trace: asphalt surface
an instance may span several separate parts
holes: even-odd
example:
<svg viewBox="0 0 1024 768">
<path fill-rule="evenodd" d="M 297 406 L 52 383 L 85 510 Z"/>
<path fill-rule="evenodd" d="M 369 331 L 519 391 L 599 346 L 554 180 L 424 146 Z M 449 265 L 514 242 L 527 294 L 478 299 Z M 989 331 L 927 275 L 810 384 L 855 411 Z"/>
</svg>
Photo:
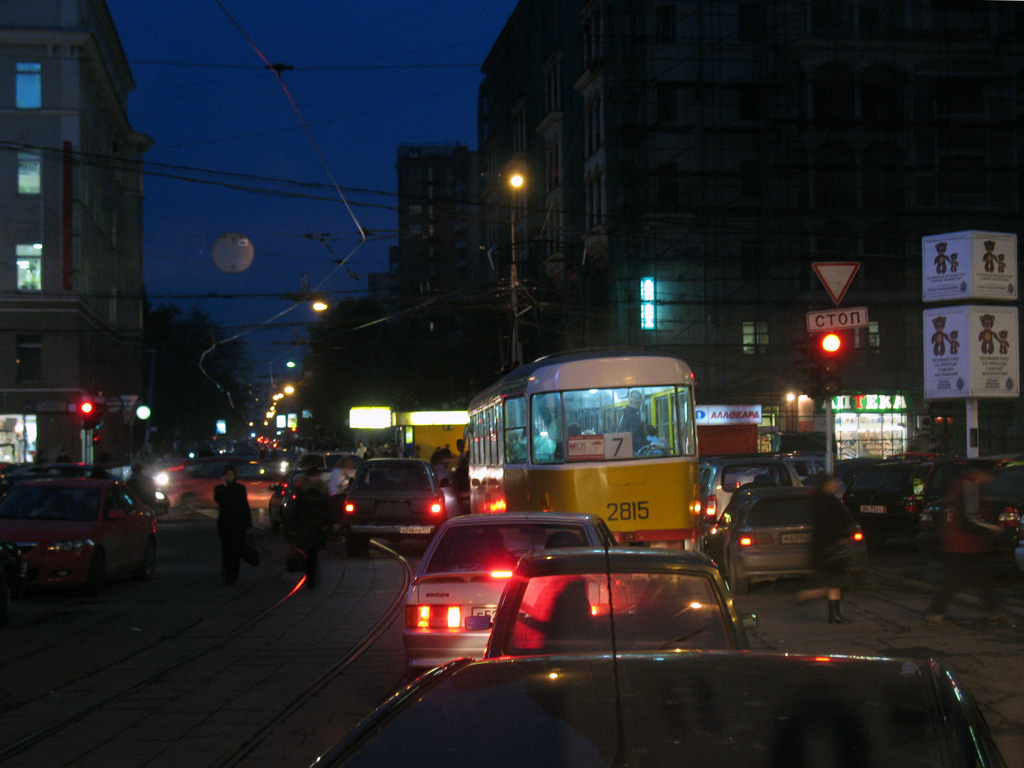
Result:
<svg viewBox="0 0 1024 768">
<path fill-rule="evenodd" d="M 735 596 L 739 612 L 757 614 L 759 624 L 750 634 L 754 650 L 821 655 L 866 655 L 942 659 L 957 670 L 985 714 L 1009 766 L 1024 766 L 1024 586 L 1019 570 L 1006 579 L 1004 590 L 1011 622 L 992 627 L 974 595 L 958 594 L 949 607 L 947 624 L 936 626 L 926 622 L 926 609 L 938 575 L 938 563 L 914 552 L 897 550 L 874 556 L 864 583 L 844 593 L 842 611 L 852 622 L 847 625 L 828 624 L 826 600 L 797 602 L 796 593 L 807 586 L 807 581 L 788 580 L 754 586 L 749 594 Z M 317 709 L 333 713 L 329 733 L 308 733 L 319 749 L 346 732 L 374 708 L 395 685 L 395 671 L 402 668 L 401 620 L 394 622 L 373 649 L 347 671 L 341 684 L 324 691 Z M 315 600 L 304 601 L 290 610 L 291 621 L 315 624 L 330 620 L 333 604 L 368 599 L 368 594 L 355 594 L 366 586 L 340 568 L 327 568 L 325 576 L 335 569 L 342 577 L 324 584 Z M 272 743 L 265 754 L 255 755 L 245 765 L 292 768 L 301 764 L 287 748 L 275 750 Z M 288 727 L 293 731 L 323 728 L 311 721 L 304 726 L 300 719 Z M 381 593 L 373 596 L 381 614 L 392 597 Z M 395 570 L 393 584 L 399 584 L 399 563 L 377 564 Z M 265 513 L 257 516 L 257 524 L 269 527 Z M 406 553 L 413 561 L 418 552 L 407 549 Z M 183 519 L 173 513 L 161 519 Z M 294 611 L 306 611 L 308 616 L 298 617 Z M 175 751 L 181 757 L 189 751 Z"/>
</svg>

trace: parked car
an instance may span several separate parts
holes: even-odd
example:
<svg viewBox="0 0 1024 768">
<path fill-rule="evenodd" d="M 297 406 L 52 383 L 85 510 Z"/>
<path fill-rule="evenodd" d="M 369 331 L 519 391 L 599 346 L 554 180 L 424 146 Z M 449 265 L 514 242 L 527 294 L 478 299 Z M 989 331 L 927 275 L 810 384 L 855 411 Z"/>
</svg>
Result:
<svg viewBox="0 0 1024 768">
<path fill-rule="evenodd" d="M 13 597 L 20 595 L 24 587 L 25 576 L 27 571 L 27 562 L 21 558 L 18 546 L 12 542 L 0 539 L 0 627 L 8 626 L 10 614 L 10 604 Z"/>
<path fill-rule="evenodd" d="M 615 540 L 603 519 L 594 514 L 534 512 L 454 517 L 443 524 L 421 559 L 415 579 L 407 594 L 405 628 L 402 637 L 409 669 L 434 667 L 462 656 L 481 657 L 487 644 L 490 625 L 469 631 L 465 625 L 471 618 L 493 616 L 505 585 L 520 557 L 526 554 L 567 547 L 614 547 Z"/>
<path fill-rule="evenodd" d="M 129 571 L 136 580 L 145 581 L 153 578 L 156 559 L 156 513 L 144 504 L 126 484 L 110 479 L 70 479 L 28 480 L 14 486 L 0 502 L 0 538 L 15 543 L 27 564 L 26 581 L 27 586 L 80 585 L 87 594 L 97 593 L 109 575 Z"/>
<path fill-rule="evenodd" d="M 917 539 L 919 519 L 923 507 L 924 493 L 935 462 L 928 460 L 909 459 L 905 460 L 887 460 L 866 467 L 856 474 L 844 492 L 843 501 L 861 527 L 869 548 L 880 546 L 890 539 Z"/>
<path fill-rule="evenodd" d="M 864 456 L 837 460 L 834 467 L 834 476 L 839 482 L 840 487 L 836 495 L 841 499 L 844 492 L 855 476 L 865 467 L 873 465 L 881 462 L 883 458 L 879 456 Z"/>
<path fill-rule="evenodd" d="M 153 475 L 158 489 L 166 495 L 170 508 L 185 511 L 216 508 L 214 489 L 221 481 L 224 467 L 229 464 L 235 467 L 238 481 L 245 486 L 250 507 L 254 510 L 267 508 L 273 492 L 269 486 L 280 483 L 287 469 L 287 463 L 280 460 L 267 460 L 221 455 L 222 456 L 187 459 L 167 465 Z"/>
<path fill-rule="evenodd" d="M 813 504 L 817 489 L 808 487 L 794 488 L 753 488 L 735 492 L 728 506 L 703 539 L 704 549 L 722 570 L 733 592 L 740 595 L 747 592 L 751 582 L 789 577 L 803 577 L 815 574 L 816 570 L 812 562 Z M 862 531 L 850 516 L 850 537 L 846 543 L 849 558 L 848 567 L 856 574 L 867 566 L 867 551 Z"/>
<path fill-rule="evenodd" d="M 979 470 L 989 473 L 991 477 L 981 511 L 987 521 L 1004 527 L 1008 532 L 1007 536 L 997 540 L 1001 559 L 1007 562 L 1015 562 L 1015 550 L 1020 543 L 1021 533 L 1021 513 L 1024 509 L 1024 461 L 1017 459 L 1010 460 L 999 457 L 977 457 L 946 460 L 937 462 L 926 490 L 923 509 L 919 520 L 917 541 L 921 549 L 930 554 L 938 554 L 940 533 L 938 526 L 947 507 L 952 485 L 968 472 Z"/>
<path fill-rule="evenodd" d="M 955 671 L 939 660 L 709 651 L 698 653 L 625 653 L 620 655 L 546 656 L 516 659 L 458 660 L 428 673 L 392 696 L 314 763 L 315 768 L 400 766 L 467 768 L 491 763 L 506 768 L 575 768 L 596 766 L 761 768 L 839 765 L 903 768 L 910 766 L 968 766 L 1007 767 L 983 715 Z"/>
<path fill-rule="evenodd" d="M 706 527 L 713 523 L 727 506 L 733 493 L 738 489 L 745 486 L 801 486 L 802 482 L 792 464 L 787 460 L 770 456 L 749 455 L 735 456 L 722 455 L 701 458 L 699 469 L 700 500 L 703 520 Z"/>
<path fill-rule="evenodd" d="M 816 485 L 816 478 L 825 471 L 825 454 L 802 451 L 795 451 L 793 452 L 773 454 L 779 458 L 787 460 L 793 467 L 800 479 L 802 484 L 809 485 Z"/>
<path fill-rule="evenodd" d="M 35 479 L 58 478 L 112 477 L 106 469 L 98 465 L 78 462 L 61 462 L 57 463 L 29 464 L 13 467 L 0 477 L 0 496 L 15 485 L 23 481 Z"/>
<path fill-rule="evenodd" d="M 749 647 L 745 628 L 721 575 L 707 556 L 700 552 L 662 549 L 598 549 L 555 550 L 522 558 L 508 582 L 495 613 L 485 658 L 558 653 L 581 653 L 618 651 L 725 648 L 742 649 Z"/>
<path fill-rule="evenodd" d="M 343 530 L 347 555 L 353 556 L 366 555 L 371 537 L 383 537 L 393 539 L 413 537 L 430 540 L 446 518 L 446 505 L 442 485 L 426 460 L 407 458 L 377 458 L 364 461 L 350 485 L 345 501 Z"/>
</svg>

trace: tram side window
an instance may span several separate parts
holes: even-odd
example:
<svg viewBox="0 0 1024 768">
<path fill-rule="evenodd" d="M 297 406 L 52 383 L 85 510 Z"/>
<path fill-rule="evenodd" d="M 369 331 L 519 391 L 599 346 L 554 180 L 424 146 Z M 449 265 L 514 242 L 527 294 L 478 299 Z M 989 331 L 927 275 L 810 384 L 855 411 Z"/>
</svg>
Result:
<svg viewBox="0 0 1024 768">
<path fill-rule="evenodd" d="M 505 463 L 518 464 L 525 463 L 527 457 L 526 414 L 525 398 L 521 397 L 507 398 L 504 404 L 504 441 Z"/>
<path fill-rule="evenodd" d="M 533 396 L 531 400 L 531 414 L 532 432 L 531 437 L 532 461 L 536 464 L 544 464 L 561 463 L 563 454 L 562 445 L 563 436 L 560 393 L 547 393 Z"/>
<path fill-rule="evenodd" d="M 487 464 L 493 466 L 498 463 L 497 436 L 497 406 L 493 405 L 487 408 L 486 413 L 487 440 L 486 459 Z"/>
<path fill-rule="evenodd" d="M 678 408 L 682 441 L 681 447 L 683 455 L 697 455 L 696 423 L 694 414 L 693 391 L 690 387 L 681 387 L 678 391 Z"/>
</svg>

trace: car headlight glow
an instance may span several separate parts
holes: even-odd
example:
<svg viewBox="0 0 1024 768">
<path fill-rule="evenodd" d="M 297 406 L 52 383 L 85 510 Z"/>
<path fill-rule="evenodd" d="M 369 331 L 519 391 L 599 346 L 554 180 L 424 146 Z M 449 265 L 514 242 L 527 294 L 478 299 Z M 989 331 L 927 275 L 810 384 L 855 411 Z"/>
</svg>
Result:
<svg viewBox="0 0 1024 768">
<path fill-rule="evenodd" d="M 51 543 L 46 547 L 47 551 L 58 552 L 68 552 L 80 549 L 83 547 L 92 545 L 94 543 L 89 539 L 73 539 L 61 541 Z"/>
<path fill-rule="evenodd" d="M 155 475 L 154 480 L 155 484 L 162 486 L 166 486 L 168 482 L 169 478 L 167 472 L 160 472 Z"/>
</svg>

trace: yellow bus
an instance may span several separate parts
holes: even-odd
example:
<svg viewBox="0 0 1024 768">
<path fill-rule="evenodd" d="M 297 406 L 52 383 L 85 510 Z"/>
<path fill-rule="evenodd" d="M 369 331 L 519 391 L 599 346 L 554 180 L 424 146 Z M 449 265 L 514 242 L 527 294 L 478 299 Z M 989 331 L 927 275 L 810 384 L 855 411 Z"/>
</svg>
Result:
<svg viewBox="0 0 1024 768">
<path fill-rule="evenodd" d="M 678 358 L 650 351 L 607 349 L 565 353 L 543 358 L 514 370 L 477 396 L 469 403 L 467 435 L 471 513 L 542 510 L 587 512 L 602 515 L 618 540 L 690 548 L 697 547 L 700 526 L 697 481 L 698 454 L 694 411 L 694 376 L 688 365 Z"/>
</svg>

